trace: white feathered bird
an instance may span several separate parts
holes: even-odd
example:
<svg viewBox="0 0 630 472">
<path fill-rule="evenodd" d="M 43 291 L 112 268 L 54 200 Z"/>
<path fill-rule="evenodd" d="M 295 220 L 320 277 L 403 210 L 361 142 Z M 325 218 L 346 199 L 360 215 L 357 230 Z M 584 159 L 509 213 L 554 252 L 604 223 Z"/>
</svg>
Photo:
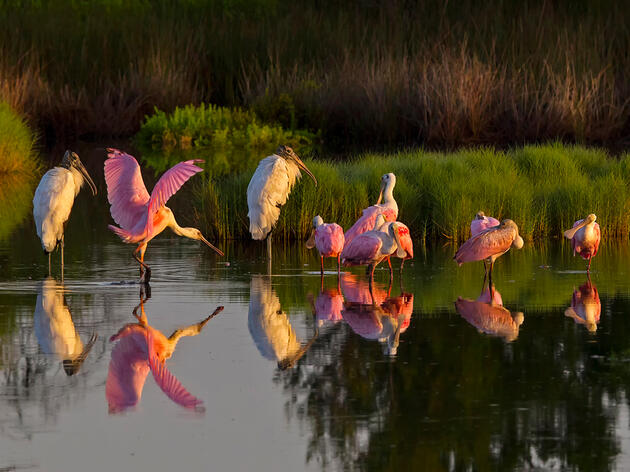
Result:
<svg viewBox="0 0 630 472">
<path fill-rule="evenodd" d="M 55 167 L 44 174 L 35 192 L 33 200 L 33 213 L 38 237 L 40 238 L 44 252 L 49 255 L 49 276 L 51 267 L 51 252 L 60 244 L 61 250 L 62 277 L 63 275 L 63 261 L 64 231 L 66 223 L 69 218 L 75 198 L 78 194 L 83 184 L 87 182 L 94 196 L 97 192 L 96 186 L 76 153 L 68 150 L 65 153 L 60 166 Z"/>
<path fill-rule="evenodd" d="M 280 145 L 274 154 L 261 160 L 248 186 L 247 193 L 248 206 L 249 210 L 248 215 L 250 222 L 250 232 L 254 240 L 262 240 L 267 238 L 267 249 L 269 258 L 271 258 L 271 233 L 277 222 L 280 214 L 280 209 L 286 202 L 293 186 L 301 176 L 300 168 L 309 175 L 317 186 L 317 180 L 311 172 L 291 148 L 287 146 Z"/>
</svg>

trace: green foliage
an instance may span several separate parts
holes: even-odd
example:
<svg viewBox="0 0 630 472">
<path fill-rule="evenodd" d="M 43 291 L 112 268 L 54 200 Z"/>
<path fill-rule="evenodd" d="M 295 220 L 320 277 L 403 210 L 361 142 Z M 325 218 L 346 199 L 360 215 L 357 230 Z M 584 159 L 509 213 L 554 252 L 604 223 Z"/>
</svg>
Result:
<svg viewBox="0 0 630 472">
<path fill-rule="evenodd" d="M 604 237 L 629 237 L 630 230 L 630 155 L 626 154 L 619 159 L 610 158 L 605 151 L 575 146 L 553 144 L 524 147 L 503 152 L 487 148 L 464 150 L 452 153 L 409 151 L 390 155 L 366 154 L 348 162 L 312 161 L 306 163 L 319 180 L 318 188 L 305 178 L 294 188 L 287 203 L 283 208 L 274 234 L 280 238 L 301 239 L 308 236 L 313 216 L 320 214 L 326 222 L 336 222 L 348 229 L 364 209 L 376 202 L 381 174 L 394 171 L 398 179 L 394 194 L 400 209 L 399 220 L 407 224 L 415 241 L 445 239 L 460 241 L 468 237 L 470 221 L 479 209 L 499 219 L 509 218 L 515 221 L 525 239 L 560 237 L 562 230 L 570 228 L 574 221 L 592 213 L 596 213 Z M 197 205 L 202 226 L 220 238 L 249 238 L 247 212 L 246 189 L 254 170 L 253 166 L 246 171 L 211 180 L 197 192 Z"/>
<path fill-rule="evenodd" d="M 156 170 L 162 171 L 188 156 L 203 156 L 206 160 L 206 169 L 214 175 L 220 175 L 242 171 L 251 167 L 263 156 L 272 153 L 280 143 L 292 146 L 298 153 L 309 152 L 317 142 L 317 135 L 303 130 L 286 130 L 278 125 L 262 123 L 253 111 L 202 104 L 198 106 L 189 105 L 182 108 L 178 107 L 170 114 L 156 109 L 153 115 L 147 116 L 136 138 L 137 145 L 146 152 L 144 156 L 145 161 Z"/>
<path fill-rule="evenodd" d="M 18 172 L 31 176 L 33 175 L 37 168 L 37 159 L 34 146 L 36 138 L 23 119 L 5 102 L 0 102 L 0 174 Z"/>
</svg>

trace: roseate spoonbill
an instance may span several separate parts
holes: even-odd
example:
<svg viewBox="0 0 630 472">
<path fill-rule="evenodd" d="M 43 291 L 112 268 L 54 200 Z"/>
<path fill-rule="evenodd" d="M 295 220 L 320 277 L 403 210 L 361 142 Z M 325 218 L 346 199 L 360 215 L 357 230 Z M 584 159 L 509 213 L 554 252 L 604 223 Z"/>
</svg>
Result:
<svg viewBox="0 0 630 472">
<path fill-rule="evenodd" d="M 490 217 L 485 216 L 484 211 L 478 211 L 471 223 L 470 227 L 471 231 L 471 236 L 475 236 L 481 232 L 491 227 L 497 226 L 501 223 L 497 219 Z"/>
<path fill-rule="evenodd" d="M 139 323 L 128 323 L 110 338 L 110 342 L 118 341 L 112 351 L 106 383 L 106 395 L 110 413 L 118 413 L 136 405 L 140 400 L 148 372 L 151 371 L 156 382 L 162 391 L 173 401 L 183 407 L 200 411 L 203 402 L 188 392 L 166 367 L 165 360 L 171 357 L 180 338 L 199 334 L 207 322 L 223 310 L 222 306 L 217 307 L 212 314 L 200 322 L 175 331 L 168 338 L 158 330 L 150 326 L 144 308 L 145 299 L 141 299 L 140 304 L 132 311 Z M 136 312 L 141 308 L 141 316 Z"/>
<path fill-rule="evenodd" d="M 104 165 L 111 216 L 120 227 L 108 225 L 125 243 L 139 244 L 132 256 L 140 263 L 141 282 L 149 282 L 151 273 L 149 266 L 144 263 L 144 254 L 150 241 L 168 227 L 177 235 L 203 242 L 220 255 L 225 255 L 208 241 L 197 228 L 180 227 L 176 222 L 173 212 L 165 205 L 169 198 L 176 193 L 188 179 L 203 169 L 194 164 L 204 162 L 200 160 L 192 160 L 180 162 L 164 173 L 155 185 L 150 197 L 143 182 L 139 165 L 133 156 L 115 149 L 108 148 L 108 157 Z"/>
<path fill-rule="evenodd" d="M 96 332 L 92 334 L 87 344 L 84 345 L 74 325 L 70 311 L 64 299 L 64 285 L 58 284 L 53 278 L 49 277 L 42 281 L 38 292 L 34 316 L 34 331 L 41 350 L 46 354 L 53 355 L 61 359 L 65 373 L 69 376 L 76 374 L 87 357 L 97 338 Z"/>
<path fill-rule="evenodd" d="M 571 240 L 574 256 L 577 252 L 583 259 L 588 260 L 587 272 L 590 272 L 591 260 L 597 253 L 601 237 L 600 226 L 595 222 L 596 218 L 596 214 L 589 214 L 585 219 L 576 221 L 571 229 L 564 232 L 564 236 Z"/>
<path fill-rule="evenodd" d="M 316 247 L 320 255 L 321 275 L 323 276 L 324 271 L 323 262 L 324 257 L 336 257 L 338 265 L 338 276 L 340 273 L 340 254 L 344 247 L 344 236 L 343 229 L 336 223 L 325 224 L 321 216 L 317 215 L 313 220 L 313 231 L 311 236 L 306 243 L 306 247 L 309 249 Z"/>
<path fill-rule="evenodd" d="M 274 154 L 261 160 L 249 183 L 247 191 L 248 210 L 248 217 L 250 221 L 250 232 L 254 240 L 262 240 L 267 238 L 267 251 L 269 260 L 271 260 L 271 236 L 280 214 L 280 208 L 285 204 L 294 185 L 301 176 L 300 169 L 307 173 L 317 186 L 316 178 L 296 154 L 290 146 L 280 145 Z"/>
<path fill-rule="evenodd" d="M 465 299 L 458 297 L 455 306 L 457 312 L 469 323 L 475 327 L 479 331 L 494 336 L 503 337 L 506 342 L 512 342 L 518 337 L 520 326 L 524 320 L 524 316 L 522 312 L 511 312 L 507 309 L 499 305 Z"/>
<path fill-rule="evenodd" d="M 489 283 L 490 291 L 493 292 L 494 288 L 492 281 L 492 272 L 495 260 L 500 256 L 508 251 L 512 247 L 519 249 L 523 247 L 523 240 L 518 231 L 518 227 L 511 219 L 504 219 L 499 226 L 495 226 L 487 229 L 467 240 L 458 250 L 454 257 L 459 266 L 464 262 L 481 261 L 488 259 L 490 263 L 489 276 Z"/>
<path fill-rule="evenodd" d="M 341 312 L 343 307 L 344 298 L 339 287 L 332 289 L 325 289 L 322 287 L 315 301 L 310 293 L 308 296 L 312 311 L 316 319 L 317 325 L 320 328 L 326 324 L 335 324 L 342 320 Z"/>
<path fill-rule="evenodd" d="M 408 253 L 407 250 L 411 248 L 401 242 L 401 236 L 406 236 L 409 232 L 408 228 L 400 222 L 386 223 L 384 217 L 381 213 L 377 217 L 374 229 L 361 234 L 354 238 L 344 249 L 341 256 L 344 266 L 363 265 L 367 265 L 370 272 L 370 282 L 372 282 L 375 267 L 384 259 L 387 259 L 390 269 L 390 281 L 393 277 L 390 258 L 394 254 L 399 258 L 404 259 L 408 257 L 413 257 L 413 253 Z"/>
<path fill-rule="evenodd" d="M 346 246 L 357 236 L 373 229 L 378 215 L 383 214 L 386 221 L 391 222 L 396 221 L 398 214 L 398 206 L 393 196 L 393 192 L 396 182 L 396 176 L 392 173 L 386 173 L 381 178 L 381 184 L 379 196 L 376 204 L 363 210 L 362 215 L 355 223 L 345 234 L 345 244 Z"/>
<path fill-rule="evenodd" d="M 35 192 L 33 200 L 33 212 L 37 234 L 41 241 L 43 249 L 49 258 L 49 276 L 51 271 L 51 253 L 58 245 L 61 250 L 61 257 L 62 279 L 64 266 L 64 229 L 70 215 L 74 201 L 84 183 L 87 182 L 94 196 L 97 192 L 96 186 L 76 153 L 66 150 L 60 165 L 51 169 L 44 174 Z"/>
<path fill-rule="evenodd" d="M 573 292 L 571 306 L 564 311 L 565 316 L 572 318 L 577 323 L 584 324 L 589 332 L 595 332 L 600 319 L 601 311 L 601 303 L 596 286 L 588 278 L 586 282 Z"/>
<path fill-rule="evenodd" d="M 251 335 L 261 355 L 270 360 L 275 360 L 279 369 L 284 370 L 293 367 L 312 345 L 318 336 L 317 327 L 314 336 L 303 346 L 291 325 L 289 318 L 282 308 L 279 300 L 269 281 L 260 276 L 253 276 L 250 285 L 250 299 L 248 317 L 248 327 Z"/>
</svg>

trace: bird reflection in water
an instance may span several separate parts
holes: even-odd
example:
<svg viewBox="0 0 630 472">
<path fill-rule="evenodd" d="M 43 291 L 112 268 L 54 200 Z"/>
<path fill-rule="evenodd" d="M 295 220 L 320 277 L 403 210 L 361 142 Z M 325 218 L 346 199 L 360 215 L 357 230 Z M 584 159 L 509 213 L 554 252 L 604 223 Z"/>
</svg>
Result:
<svg viewBox="0 0 630 472">
<path fill-rule="evenodd" d="M 46 354 L 58 357 L 62 362 L 65 373 L 69 376 L 76 374 L 87 357 L 97 338 L 96 332 L 92 334 L 87 344 L 84 345 L 74 325 L 71 314 L 64 297 L 64 286 L 56 282 L 51 276 L 41 282 L 36 304 L 34 318 L 34 330 L 41 350 Z"/>
<path fill-rule="evenodd" d="M 521 312 L 511 312 L 503 306 L 501 295 L 493 286 L 484 289 L 481 295 L 475 300 L 464 299 L 460 296 L 455 303 L 456 311 L 469 323 L 478 329 L 479 332 L 494 336 L 501 337 L 507 342 L 511 342 L 517 339 L 520 327 L 524 320 L 524 314 Z"/>
<path fill-rule="evenodd" d="M 288 315 L 282 310 L 279 299 L 272 287 L 269 278 L 257 275 L 252 277 L 250 287 L 250 298 L 248 318 L 248 325 L 250 333 L 261 355 L 270 360 L 275 360 L 281 370 L 292 368 L 313 344 L 319 334 L 317 328 L 310 340 L 303 345 L 300 341 L 291 325 Z"/>
<path fill-rule="evenodd" d="M 342 320 L 342 316 L 341 312 L 343 308 L 343 304 L 344 300 L 339 283 L 339 278 L 336 288 L 324 288 L 324 281 L 323 276 L 320 279 L 320 291 L 315 300 L 310 292 L 308 296 L 311 305 L 313 314 L 315 317 L 318 328 L 328 325 L 332 325 L 336 324 Z"/>
<path fill-rule="evenodd" d="M 112 351 L 106 384 L 106 395 L 110 413 L 118 413 L 135 406 L 140 400 L 147 375 L 151 371 L 156 382 L 160 388 L 172 401 L 185 408 L 203 411 L 202 401 L 188 392 L 166 367 L 165 360 L 171 357 L 179 340 L 185 336 L 194 336 L 199 334 L 208 321 L 224 309 L 218 306 L 212 314 L 200 322 L 175 331 L 167 338 L 163 333 L 149 325 L 143 304 L 148 298 L 143 298 L 141 293 L 140 303 L 132 312 L 139 322 L 126 324 L 114 335 L 110 337 L 110 342 L 118 341 Z"/>
<path fill-rule="evenodd" d="M 601 303 L 596 286 L 591 281 L 588 277 L 586 282 L 573 292 L 571 306 L 564 311 L 565 316 L 572 318 L 576 323 L 585 325 L 588 331 L 592 333 L 596 332 L 601 313 Z"/>
<path fill-rule="evenodd" d="M 406 331 L 409 326 L 413 310 L 413 294 L 405 293 L 401 285 L 401 294 L 397 297 L 390 297 L 391 283 L 387 291 L 375 283 L 371 286 L 364 281 L 346 273 L 342 278 L 342 288 L 346 299 L 342 313 L 343 319 L 352 329 L 355 333 L 366 339 L 378 340 L 382 344 L 384 354 L 390 356 L 396 356 L 400 340 L 400 334 Z"/>
</svg>

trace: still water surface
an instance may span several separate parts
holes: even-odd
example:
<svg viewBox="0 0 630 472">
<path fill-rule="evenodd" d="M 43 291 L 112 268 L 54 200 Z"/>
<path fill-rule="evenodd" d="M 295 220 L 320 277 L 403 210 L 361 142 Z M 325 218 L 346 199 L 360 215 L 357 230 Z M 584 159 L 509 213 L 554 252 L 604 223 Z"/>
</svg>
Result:
<svg viewBox="0 0 630 472">
<path fill-rule="evenodd" d="M 321 287 L 317 257 L 299 245 L 276 245 L 272 277 L 267 275 L 263 244 L 222 244 L 227 256 L 221 259 L 199 243 L 165 235 L 150 243 L 146 259 L 153 269 L 150 297 L 142 304 L 136 264 L 131 257 L 132 249 L 108 232 L 103 183 L 97 200 L 81 193 L 66 232 L 66 269 L 63 284 L 53 257 L 53 278 L 47 278 L 47 258 L 42 254 L 29 213 L 0 239 L 0 469 L 34 470 L 500 470 L 547 469 L 592 471 L 630 468 L 630 440 L 628 398 L 630 386 L 630 246 L 605 244 L 597 257 L 589 286 L 583 261 L 572 257 L 568 245 L 557 242 L 507 253 L 495 266 L 495 283 L 505 308 L 478 303 L 483 276 L 482 264 L 455 265 L 453 246 L 416 248 L 416 260 L 405 265 L 402 285 L 397 272 L 390 288 L 386 269 L 376 270 L 376 289 L 370 294 L 362 269 L 344 272 L 339 282 L 331 264 Z M 137 333 L 151 329 L 153 338 L 202 321 L 219 306 L 226 307 L 195 336 L 181 336 L 166 367 L 187 393 L 162 392 L 147 363 L 147 338 Z M 145 313 L 147 325 L 142 327 L 131 312 Z M 191 397 L 204 404 L 186 408 Z"/>
</svg>

